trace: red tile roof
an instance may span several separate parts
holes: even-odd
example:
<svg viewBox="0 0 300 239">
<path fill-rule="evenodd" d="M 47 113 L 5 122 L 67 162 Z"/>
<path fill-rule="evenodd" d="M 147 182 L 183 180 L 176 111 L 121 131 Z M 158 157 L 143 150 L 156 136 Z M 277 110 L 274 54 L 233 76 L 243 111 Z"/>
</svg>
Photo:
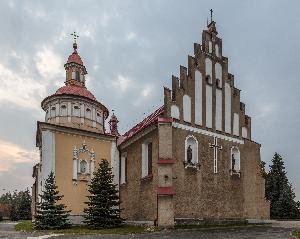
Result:
<svg viewBox="0 0 300 239">
<path fill-rule="evenodd" d="M 82 65 L 83 65 L 83 63 L 80 56 L 78 55 L 77 51 L 74 51 L 68 58 L 67 64 L 68 63 L 76 63 Z"/>
<path fill-rule="evenodd" d="M 55 95 L 66 94 L 81 96 L 88 98 L 92 100 L 96 100 L 95 96 L 88 90 L 84 87 L 82 86 L 72 85 L 68 85 L 60 88 L 56 91 Z"/>
<path fill-rule="evenodd" d="M 119 137 L 118 144 L 119 145 L 123 143 L 145 128 L 151 124 L 155 122 L 156 122 L 159 117 L 164 111 L 164 106 L 162 106 L 159 108 L 147 117 L 142 121 L 125 133 L 123 136 Z"/>
</svg>

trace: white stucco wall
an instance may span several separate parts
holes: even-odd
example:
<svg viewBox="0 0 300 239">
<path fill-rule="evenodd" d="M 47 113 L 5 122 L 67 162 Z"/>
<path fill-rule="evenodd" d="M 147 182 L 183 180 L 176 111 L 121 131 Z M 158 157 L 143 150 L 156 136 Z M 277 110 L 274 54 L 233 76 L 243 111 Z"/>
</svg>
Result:
<svg viewBox="0 0 300 239">
<path fill-rule="evenodd" d="M 234 113 L 233 129 L 233 133 L 234 135 L 239 136 L 239 117 L 238 113 Z"/>
<path fill-rule="evenodd" d="M 42 160 L 41 165 L 42 163 L 41 170 L 41 179 L 42 185 L 41 190 L 44 190 L 44 187 L 45 181 L 48 177 L 51 171 L 55 173 L 55 134 L 52 132 L 48 130 L 44 131 L 42 131 Z"/>
<path fill-rule="evenodd" d="M 208 76 L 212 77 L 212 63 L 210 59 L 208 58 L 206 58 L 205 61 L 205 67 L 206 75 L 210 75 Z"/>
<path fill-rule="evenodd" d="M 111 162 L 112 172 L 114 176 L 114 183 L 118 185 L 119 185 L 119 150 L 117 148 L 116 141 L 113 141 L 111 145 Z"/>
<path fill-rule="evenodd" d="M 246 127 L 242 127 L 242 137 L 244 138 L 248 138 L 248 131 Z"/>
<path fill-rule="evenodd" d="M 231 88 L 229 84 L 227 83 L 225 83 L 225 132 L 227 133 L 231 133 Z"/>
<path fill-rule="evenodd" d="M 216 130 L 217 130 L 221 131 L 222 129 L 222 90 L 218 89 L 216 89 L 216 107 L 215 122 Z"/>
<path fill-rule="evenodd" d="M 202 125 L 202 89 L 202 75 L 200 71 L 196 70 L 195 73 L 195 124 Z"/>
<path fill-rule="evenodd" d="M 191 120 L 191 99 L 188 95 L 184 95 L 183 98 L 183 117 L 185 122 L 189 122 L 190 124 Z"/>
<path fill-rule="evenodd" d="M 212 128 L 212 88 L 211 86 L 207 84 L 206 87 L 206 127 Z"/>
<path fill-rule="evenodd" d="M 222 88 L 222 68 L 221 64 L 217 63 L 215 65 L 215 78 L 220 80 L 220 85 Z"/>
<path fill-rule="evenodd" d="M 178 106 L 174 105 L 172 105 L 171 108 L 171 117 L 176 119 L 180 119 L 179 109 Z"/>
</svg>

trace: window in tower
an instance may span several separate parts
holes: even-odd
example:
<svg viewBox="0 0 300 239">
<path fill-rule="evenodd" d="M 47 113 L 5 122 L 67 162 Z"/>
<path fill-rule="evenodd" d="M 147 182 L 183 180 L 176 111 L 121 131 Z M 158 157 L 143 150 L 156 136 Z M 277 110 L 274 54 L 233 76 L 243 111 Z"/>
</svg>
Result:
<svg viewBox="0 0 300 239">
<path fill-rule="evenodd" d="M 88 108 L 86 110 L 86 118 L 91 119 L 91 110 L 92 109 Z"/>
<path fill-rule="evenodd" d="M 102 123 L 102 113 L 98 112 L 96 114 L 96 120 L 98 123 Z"/>
<path fill-rule="evenodd" d="M 79 118 L 80 114 L 80 110 L 79 106 L 75 105 L 73 108 L 73 116 L 78 116 Z"/>
<path fill-rule="evenodd" d="M 65 104 L 64 104 L 62 105 L 61 106 L 61 116 L 66 116 L 67 114 L 67 108 Z"/>
<path fill-rule="evenodd" d="M 52 106 L 54 107 L 51 107 L 51 117 L 55 117 L 56 115 L 56 107 Z"/>
<path fill-rule="evenodd" d="M 81 72 L 77 71 L 75 73 L 75 79 L 79 81 L 80 81 L 80 73 Z"/>
</svg>

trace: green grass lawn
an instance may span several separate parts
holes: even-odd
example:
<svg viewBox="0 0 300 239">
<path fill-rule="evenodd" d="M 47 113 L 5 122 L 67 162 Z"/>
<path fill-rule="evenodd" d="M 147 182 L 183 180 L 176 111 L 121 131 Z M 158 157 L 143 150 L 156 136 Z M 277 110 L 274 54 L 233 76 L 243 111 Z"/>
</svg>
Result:
<svg viewBox="0 0 300 239">
<path fill-rule="evenodd" d="M 146 227 L 129 225 L 124 225 L 120 227 L 107 229 L 92 229 L 85 227 L 87 226 L 81 225 L 83 226 L 72 226 L 71 228 L 56 230 L 42 230 L 40 231 L 51 232 L 59 233 L 78 234 L 123 234 L 140 233 L 148 231 Z M 24 231 L 29 232 L 38 231 L 36 230 L 35 230 L 31 221 L 20 221 L 14 228 L 18 231 Z"/>
<path fill-rule="evenodd" d="M 298 230 L 294 230 L 292 233 L 293 236 L 297 238 L 300 238 L 300 229 L 296 229 Z"/>
</svg>

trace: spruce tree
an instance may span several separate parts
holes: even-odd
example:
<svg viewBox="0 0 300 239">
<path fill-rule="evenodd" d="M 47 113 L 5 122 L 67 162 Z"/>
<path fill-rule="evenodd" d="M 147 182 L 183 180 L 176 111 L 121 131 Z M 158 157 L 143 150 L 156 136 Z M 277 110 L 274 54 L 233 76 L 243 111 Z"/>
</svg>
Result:
<svg viewBox="0 0 300 239">
<path fill-rule="evenodd" d="M 288 180 L 285 169 L 283 160 L 281 156 L 276 152 L 272 160 L 272 165 L 270 165 L 270 170 L 266 177 L 266 197 L 270 202 L 270 210 L 271 218 L 283 218 L 287 219 L 300 218 L 300 213 L 299 202 L 295 202 L 295 194 L 291 185 Z"/>
<path fill-rule="evenodd" d="M 85 223 L 90 227 L 95 229 L 102 228 L 109 228 L 116 227 L 122 224 L 123 220 L 120 216 L 119 201 L 118 191 L 117 186 L 113 181 L 113 176 L 112 171 L 107 160 L 102 160 L 91 181 L 88 191 L 90 192 L 90 196 L 88 196 L 89 201 L 85 203 L 89 206 L 84 210 L 85 214 Z"/>
<path fill-rule="evenodd" d="M 60 196 L 55 183 L 55 177 L 53 172 L 51 172 L 45 182 L 45 188 L 40 196 L 42 201 L 37 205 L 37 212 L 34 224 L 36 229 L 59 229 L 68 227 L 70 225 L 68 221 L 69 211 L 65 210 L 66 206 L 63 204 L 59 204 L 58 201 L 62 199 L 63 196 Z"/>
<path fill-rule="evenodd" d="M 19 210 L 18 208 L 19 214 L 19 219 L 22 220 L 27 220 L 31 219 L 31 196 L 29 190 L 27 189 L 28 190 L 19 192 Z"/>
</svg>

